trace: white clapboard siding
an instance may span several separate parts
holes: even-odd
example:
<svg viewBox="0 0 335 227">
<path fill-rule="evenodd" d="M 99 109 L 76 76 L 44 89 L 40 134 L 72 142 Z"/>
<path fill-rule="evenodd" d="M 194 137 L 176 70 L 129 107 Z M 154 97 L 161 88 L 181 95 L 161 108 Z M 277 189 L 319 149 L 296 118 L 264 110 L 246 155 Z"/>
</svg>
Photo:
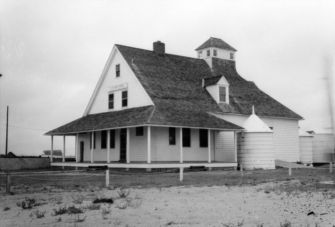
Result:
<svg viewBox="0 0 335 227">
<path fill-rule="evenodd" d="M 314 134 L 313 141 L 313 162 L 316 163 L 324 163 L 329 162 L 332 160 L 332 156 L 334 151 L 334 138 L 332 134 Z"/>
<path fill-rule="evenodd" d="M 300 162 L 304 164 L 309 164 L 313 163 L 313 137 L 311 136 L 301 136 L 299 137 L 300 149 Z"/>
<path fill-rule="evenodd" d="M 269 132 L 264 133 L 250 132 L 246 132 L 239 135 L 238 155 L 238 160 L 240 164 L 246 169 L 275 169 L 274 156 L 273 133 Z"/>
<path fill-rule="evenodd" d="M 286 119 L 263 117 L 259 116 L 261 120 L 263 120 L 268 126 L 273 128 L 273 135 L 275 155 L 275 159 L 291 162 L 295 162 L 299 161 L 299 133 L 298 120 L 290 119 Z M 222 115 L 218 116 L 237 125 L 242 126 L 248 116 L 226 115 Z M 257 114 L 257 108 L 256 111 Z"/>
<path fill-rule="evenodd" d="M 215 134 L 215 161 L 230 162 L 236 162 L 235 157 L 234 138 L 234 132 L 230 132 L 218 131 Z"/>
</svg>

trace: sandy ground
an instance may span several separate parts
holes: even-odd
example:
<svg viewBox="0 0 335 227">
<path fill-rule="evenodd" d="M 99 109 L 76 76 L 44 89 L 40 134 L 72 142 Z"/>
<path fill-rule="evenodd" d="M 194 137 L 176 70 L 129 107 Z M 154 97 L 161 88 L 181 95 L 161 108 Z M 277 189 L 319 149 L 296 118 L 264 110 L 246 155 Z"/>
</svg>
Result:
<svg viewBox="0 0 335 227">
<path fill-rule="evenodd" d="M 46 193 L 21 193 L 14 195 L 1 195 L 0 202 L 0 226 L 7 226 L 291 226 L 314 226 L 335 226 L 335 189 L 303 192 L 293 189 L 303 186 L 299 181 L 293 180 L 276 183 L 267 183 L 254 186 L 230 186 L 194 187 L 190 186 L 159 188 L 129 188 L 129 195 L 125 198 L 120 198 L 118 193 L 119 189 L 95 188 L 90 188 L 80 191 L 65 191 L 48 186 Z M 73 205 L 82 209 L 84 213 L 77 215 L 64 214 L 55 216 L 53 210 L 62 207 L 68 207 Z M 35 199 L 40 205 L 27 210 L 17 206 L 17 202 L 23 201 L 26 197 Z M 101 204 L 100 209 L 94 210 L 89 208 L 95 198 L 111 198 L 115 199 L 113 204 Z M 36 218 L 36 211 L 45 212 L 44 217 Z M 291 191 L 283 190 L 281 188 L 290 186 Z"/>
</svg>

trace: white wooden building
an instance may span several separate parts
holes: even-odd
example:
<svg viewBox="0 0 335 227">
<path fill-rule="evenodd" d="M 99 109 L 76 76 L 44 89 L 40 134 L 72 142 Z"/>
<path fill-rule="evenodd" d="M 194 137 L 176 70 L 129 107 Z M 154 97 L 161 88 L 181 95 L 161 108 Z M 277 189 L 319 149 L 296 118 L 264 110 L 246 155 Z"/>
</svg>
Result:
<svg viewBox="0 0 335 227">
<path fill-rule="evenodd" d="M 114 46 L 82 117 L 46 133 L 51 136 L 52 146 L 54 136 L 63 136 L 65 141 L 66 136 L 76 136 L 76 163 L 52 163 L 57 165 L 88 166 L 94 164 L 108 165 L 112 167 L 128 168 L 130 163 L 134 167 L 141 167 L 163 168 L 167 166 L 191 165 L 203 165 L 211 167 L 237 166 L 237 133 L 242 132 L 244 123 L 251 114 L 251 107 L 255 105 L 255 113 L 269 128 L 273 137 L 273 158 L 294 162 L 299 160 L 299 147 L 298 122 L 301 117 L 262 91 L 252 82 L 246 80 L 237 73 L 235 63 L 236 49 L 218 38 L 211 38 L 196 49 L 199 58 L 185 57 L 166 53 L 164 43 L 158 41 L 153 44 L 153 50 L 147 50 L 121 45 Z"/>
</svg>

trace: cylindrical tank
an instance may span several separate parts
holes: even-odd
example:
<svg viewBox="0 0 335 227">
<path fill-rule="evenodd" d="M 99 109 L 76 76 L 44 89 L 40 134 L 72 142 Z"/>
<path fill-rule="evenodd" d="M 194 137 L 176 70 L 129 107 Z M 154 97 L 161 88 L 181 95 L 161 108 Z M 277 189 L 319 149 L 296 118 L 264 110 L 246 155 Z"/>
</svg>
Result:
<svg viewBox="0 0 335 227">
<path fill-rule="evenodd" d="M 244 132 L 240 133 L 239 139 L 238 156 L 239 165 L 246 169 L 275 169 L 274 151 L 273 136 L 273 131 L 268 127 L 264 121 L 263 121 L 255 114 L 253 108 L 253 113 L 249 117 L 243 124 Z"/>
<path fill-rule="evenodd" d="M 274 155 L 273 134 L 272 132 L 242 132 L 239 138 L 239 146 L 238 159 L 241 166 L 245 169 L 275 169 Z"/>
</svg>

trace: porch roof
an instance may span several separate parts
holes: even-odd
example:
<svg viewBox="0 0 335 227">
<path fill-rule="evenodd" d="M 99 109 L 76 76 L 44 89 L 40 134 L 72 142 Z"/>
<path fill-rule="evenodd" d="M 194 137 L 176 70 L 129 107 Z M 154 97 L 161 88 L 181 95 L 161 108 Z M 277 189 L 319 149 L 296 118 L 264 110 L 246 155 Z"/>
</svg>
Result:
<svg viewBox="0 0 335 227">
<path fill-rule="evenodd" d="M 144 126 L 146 125 L 159 126 L 184 127 L 205 128 L 223 130 L 241 130 L 242 128 L 234 124 L 214 116 L 206 112 L 190 110 L 171 106 L 167 104 L 158 108 L 154 106 L 148 106 L 133 108 L 117 111 L 113 111 L 95 114 L 91 114 L 80 118 L 57 128 L 46 133 L 46 135 L 55 135 L 74 134 L 82 132 L 97 131 L 108 129 L 127 127 Z"/>
</svg>

